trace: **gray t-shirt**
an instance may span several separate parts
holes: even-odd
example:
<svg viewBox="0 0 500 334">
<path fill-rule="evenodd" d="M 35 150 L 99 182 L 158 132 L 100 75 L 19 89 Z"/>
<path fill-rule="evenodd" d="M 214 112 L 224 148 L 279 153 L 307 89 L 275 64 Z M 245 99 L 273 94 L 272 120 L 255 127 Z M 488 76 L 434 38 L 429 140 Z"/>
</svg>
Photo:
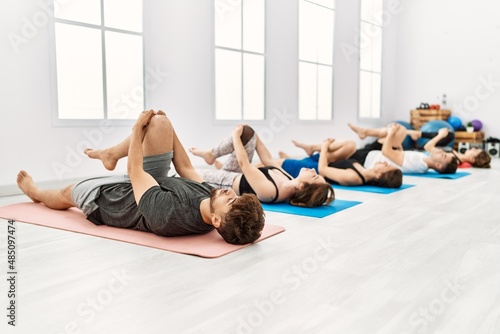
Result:
<svg viewBox="0 0 500 334">
<path fill-rule="evenodd" d="M 106 185 L 101 187 L 99 196 L 95 201 L 99 208 L 86 217 L 96 225 L 105 225 L 151 232 L 161 236 L 177 236 L 207 233 L 215 228 L 205 223 L 202 218 L 200 211 L 200 204 L 202 200 L 209 198 L 212 187 L 205 183 L 201 183 L 178 177 L 167 177 L 158 180 L 159 186 L 152 187 L 143 194 L 138 205 L 136 205 L 131 184 L 125 183 Z"/>
</svg>

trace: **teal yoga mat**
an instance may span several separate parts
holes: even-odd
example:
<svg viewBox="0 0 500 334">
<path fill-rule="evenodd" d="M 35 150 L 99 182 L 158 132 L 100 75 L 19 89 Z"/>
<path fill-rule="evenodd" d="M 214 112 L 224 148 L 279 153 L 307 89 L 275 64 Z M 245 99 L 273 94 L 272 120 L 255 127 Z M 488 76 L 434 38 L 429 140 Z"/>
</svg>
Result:
<svg viewBox="0 0 500 334">
<path fill-rule="evenodd" d="M 367 192 L 371 193 L 384 194 L 390 194 L 396 192 L 413 187 L 416 185 L 410 184 L 404 184 L 399 188 L 388 188 L 380 187 L 369 185 L 354 186 L 350 186 L 332 185 L 334 189 L 338 189 L 356 191 Z"/>
<path fill-rule="evenodd" d="M 341 211 L 357 205 L 363 203 L 358 201 L 352 201 L 336 199 L 334 202 L 327 206 L 323 206 L 319 207 L 311 208 L 294 206 L 287 203 L 266 204 L 262 204 L 263 209 L 267 211 L 284 213 L 288 214 L 305 216 L 318 218 L 322 218 Z"/>
<path fill-rule="evenodd" d="M 403 175 L 408 176 L 425 177 L 429 178 L 448 179 L 458 179 L 469 175 L 472 173 L 466 172 L 457 172 L 453 174 L 440 174 L 436 172 L 432 171 L 428 171 L 427 173 L 406 173 Z"/>
</svg>

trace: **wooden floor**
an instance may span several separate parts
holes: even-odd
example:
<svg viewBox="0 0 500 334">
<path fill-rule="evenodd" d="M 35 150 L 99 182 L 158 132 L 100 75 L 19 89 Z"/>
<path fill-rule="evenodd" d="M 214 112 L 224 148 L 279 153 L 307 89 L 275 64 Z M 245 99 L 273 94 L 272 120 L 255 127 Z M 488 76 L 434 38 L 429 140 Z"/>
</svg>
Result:
<svg viewBox="0 0 500 334">
<path fill-rule="evenodd" d="M 406 176 L 404 182 L 417 186 L 391 195 L 384 195 L 337 190 L 337 198 L 363 201 L 360 205 L 323 219 L 268 213 L 267 222 L 286 227 L 285 232 L 255 245 L 217 259 L 204 259 L 17 222 L 18 264 L 17 333 L 303 333 L 448 333 L 452 334 L 500 333 L 500 160 L 495 160 L 491 170 L 468 169 L 472 175 L 456 180 L 439 180 Z M 11 329 L 7 324 L 7 281 L 3 278 L 0 282 L 2 316 L 0 332 Z M 7 222 L 0 219 L 0 258 L 7 273 Z M 0 198 L 0 205 L 26 201 L 27 197 Z"/>
</svg>

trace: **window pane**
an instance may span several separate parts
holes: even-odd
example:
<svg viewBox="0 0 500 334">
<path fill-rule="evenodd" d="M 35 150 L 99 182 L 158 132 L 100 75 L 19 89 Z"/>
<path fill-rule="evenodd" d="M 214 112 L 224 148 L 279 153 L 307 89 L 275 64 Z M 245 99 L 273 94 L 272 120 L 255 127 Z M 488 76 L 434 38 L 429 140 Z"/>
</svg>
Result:
<svg viewBox="0 0 500 334">
<path fill-rule="evenodd" d="M 304 120 L 312 120 L 316 119 L 317 115 L 317 65 L 303 62 L 299 62 L 299 119 Z"/>
<path fill-rule="evenodd" d="M 263 56 L 248 54 L 244 54 L 243 63 L 243 91 L 244 89 L 243 102 L 244 105 L 243 110 L 244 119 L 249 120 L 264 120 L 264 58 Z"/>
<path fill-rule="evenodd" d="M 371 77 L 369 72 L 362 71 L 360 72 L 359 93 L 359 116 L 362 118 L 371 118 L 371 101 L 372 97 L 371 86 Z"/>
<path fill-rule="evenodd" d="M 242 24 L 241 19 L 241 11 L 242 9 L 241 2 L 234 6 L 218 1 L 214 1 L 215 11 L 215 46 L 227 47 L 237 49 L 241 49 L 242 44 L 241 39 Z"/>
<path fill-rule="evenodd" d="M 87 23 L 92 24 L 101 25 L 101 7 L 100 0 L 72 0 L 70 1 L 66 1 L 62 4 L 58 4 L 57 1 L 54 1 L 55 14 L 54 14 L 56 18 L 64 19 Z"/>
<path fill-rule="evenodd" d="M 374 27 L 374 31 L 373 29 L 374 35 L 372 41 L 372 71 L 381 73 L 382 59 L 382 28 L 376 27 Z"/>
<path fill-rule="evenodd" d="M 304 1 L 300 1 L 299 6 L 299 60 L 315 61 L 317 60 L 316 37 L 315 10 L 316 6 Z"/>
<path fill-rule="evenodd" d="M 308 1 L 315 3 L 319 5 L 333 9 L 334 9 L 334 0 L 308 0 Z"/>
<path fill-rule="evenodd" d="M 264 53 L 265 45 L 265 35 L 264 31 L 265 27 L 265 20 L 264 16 L 265 10 L 265 4 L 264 0 L 243 0 L 243 48 L 244 50 L 253 52 Z"/>
<path fill-rule="evenodd" d="M 241 54 L 242 53 L 218 49 L 215 52 L 215 77 L 216 119 L 221 120 L 235 120 L 242 119 L 241 100 L 242 96 L 241 91 L 242 78 L 241 77 L 242 69 L 241 58 Z"/>
<path fill-rule="evenodd" d="M 102 119 L 104 116 L 103 99 L 103 91 L 101 30 L 86 28 L 58 23 L 55 23 L 55 28 L 57 67 L 58 109 L 60 119 Z"/>
<path fill-rule="evenodd" d="M 333 11 L 310 3 L 306 1 L 301 1 L 299 7 L 299 59 L 314 62 L 319 62 L 327 64 L 332 64 L 333 39 Z"/>
<path fill-rule="evenodd" d="M 134 35 L 112 32 L 107 31 L 105 35 L 106 53 L 106 70 L 108 113 L 108 119 L 136 119 L 138 115 L 144 108 L 143 71 L 142 37 Z"/>
<path fill-rule="evenodd" d="M 372 71 L 377 72 L 381 72 L 382 52 L 382 28 L 367 23 L 361 22 L 361 29 L 362 33 L 360 37 L 360 68 L 364 70 Z"/>
<path fill-rule="evenodd" d="M 317 31 L 316 32 L 317 36 L 318 62 L 331 65 L 333 56 L 333 18 L 334 12 L 331 10 L 319 7 L 316 16 Z"/>
<path fill-rule="evenodd" d="M 382 24 L 383 2 L 383 0 L 361 0 L 361 20 L 380 25 Z"/>
<path fill-rule="evenodd" d="M 138 32 L 142 32 L 142 8 L 142 0 L 104 0 L 104 26 L 109 27 Z"/>
<path fill-rule="evenodd" d="M 332 120 L 332 68 L 329 66 L 323 66 L 319 65 L 318 68 L 318 115 L 317 119 L 322 120 Z"/>
<path fill-rule="evenodd" d="M 371 100 L 371 117 L 374 118 L 379 118 L 381 113 L 380 109 L 381 107 L 381 75 L 377 73 L 372 73 L 371 76 L 371 95 L 372 93 Z"/>
</svg>

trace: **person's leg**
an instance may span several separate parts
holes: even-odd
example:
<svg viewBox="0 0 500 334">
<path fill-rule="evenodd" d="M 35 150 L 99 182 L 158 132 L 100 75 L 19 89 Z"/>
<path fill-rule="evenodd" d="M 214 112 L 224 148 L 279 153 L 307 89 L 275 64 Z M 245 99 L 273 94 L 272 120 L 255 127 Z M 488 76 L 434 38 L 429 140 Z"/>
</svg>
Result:
<svg viewBox="0 0 500 334">
<path fill-rule="evenodd" d="M 334 162 L 347 159 L 355 152 L 357 148 L 355 142 L 350 140 L 343 141 L 339 141 L 335 140 L 329 145 L 328 152 L 328 162 Z M 295 146 L 299 147 L 305 150 L 306 154 L 310 156 L 317 152 L 321 151 L 322 144 L 307 144 L 292 140 Z M 288 157 L 284 152 L 280 152 L 280 158 L 286 158 Z"/>
<path fill-rule="evenodd" d="M 241 172 L 235 155 L 234 154 L 234 148 L 231 135 L 223 140 L 215 147 L 208 151 L 205 151 L 194 148 L 190 148 L 189 150 L 192 154 L 203 158 L 207 164 L 211 165 L 215 163 L 217 169 L 223 169 L 228 171 Z M 248 126 L 244 126 L 242 135 L 240 137 L 250 161 L 251 161 L 255 152 L 256 142 L 256 138 L 254 130 Z M 216 159 L 221 156 L 228 155 L 226 154 L 231 154 L 229 158 L 223 163 L 218 162 Z"/>
<path fill-rule="evenodd" d="M 43 190 L 37 187 L 34 182 L 31 176 L 25 171 L 19 171 L 17 178 L 17 182 L 18 186 L 33 202 L 38 203 L 42 203 L 48 207 L 52 209 L 64 210 L 74 206 L 71 194 L 74 184 L 58 190 Z"/>
<path fill-rule="evenodd" d="M 335 141 L 330 144 L 328 150 L 327 154 L 327 158 L 329 163 L 347 159 L 353 155 L 356 152 L 357 146 L 355 142 L 350 140 L 345 141 Z"/>
<path fill-rule="evenodd" d="M 242 135 L 240 137 L 249 160 L 251 162 L 256 151 L 257 137 L 253 129 L 248 126 L 244 126 Z M 230 155 L 226 161 L 222 165 L 220 169 L 228 171 L 240 173 L 242 172 L 234 151 L 234 147 L 231 140 L 231 151 Z M 223 150 L 218 151 L 213 149 L 212 150 L 215 156 L 224 152 Z"/>
<path fill-rule="evenodd" d="M 348 126 L 358 135 L 360 139 L 364 139 L 368 136 L 371 136 L 379 138 L 383 138 L 387 136 L 387 129 L 386 127 L 374 128 L 365 128 L 348 123 Z"/>
<path fill-rule="evenodd" d="M 387 127 L 373 128 L 365 128 L 358 126 L 353 125 L 349 122 L 349 127 L 362 139 L 367 138 L 365 137 L 370 136 L 380 138 L 385 138 L 387 135 Z M 406 129 L 406 135 L 408 135 L 414 140 L 416 140 L 421 137 L 422 133 L 418 130 Z"/>
<path fill-rule="evenodd" d="M 129 136 L 117 144 L 108 148 L 102 149 L 87 149 L 83 152 L 91 158 L 101 160 L 105 168 L 109 170 L 114 170 L 118 161 L 122 158 L 128 156 L 128 151 L 130 143 L 130 136 Z M 167 119 L 166 115 L 163 111 L 159 110 L 156 115 L 152 118 L 150 125 L 148 125 L 148 131 L 144 140 L 144 143 L 147 143 L 147 147 L 143 144 L 144 156 L 151 155 L 147 153 L 158 149 L 158 145 L 169 144 L 153 138 L 146 141 L 147 134 L 149 131 L 151 125 L 163 117 Z M 156 130 L 160 131 L 160 134 L 155 130 L 154 135 L 159 135 L 161 138 L 166 137 L 171 139 L 172 135 L 171 131 L 164 134 L 161 133 L 162 128 L 159 126 L 155 126 Z M 169 121 L 168 123 L 170 127 L 172 127 Z"/>
</svg>

